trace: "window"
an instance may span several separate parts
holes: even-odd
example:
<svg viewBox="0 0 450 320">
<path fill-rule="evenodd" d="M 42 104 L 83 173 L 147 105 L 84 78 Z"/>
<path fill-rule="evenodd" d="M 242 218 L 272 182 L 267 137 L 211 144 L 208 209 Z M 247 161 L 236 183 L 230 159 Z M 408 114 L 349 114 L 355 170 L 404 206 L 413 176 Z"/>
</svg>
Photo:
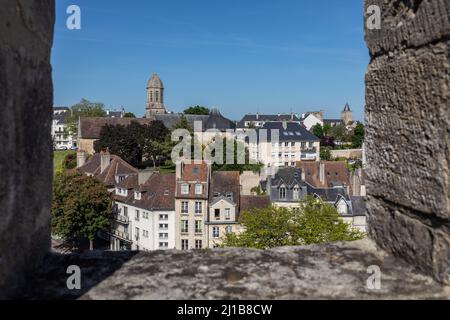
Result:
<svg viewBox="0 0 450 320">
<path fill-rule="evenodd" d="M 181 240 L 181 249 L 184 250 L 188 250 L 188 240 Z"/>
<path fill-rule="evenodd" d="M 232 232 L 232 226 L 227 226 L 226 228 L 226 232 L 227 234 L 231 234 Z"/>
<path fill-rule="evenodd" d="M 123 208 L 123 212 L 124 216 L 128 217 L 128 207 L 124 206 Z"/>
<path fill-rule="evenodd" d="M 195 194 L 197 195 L 201 195 L 203 192 L 203 188 L 202 184 L 196 184 L 195 187 Z"/>
<path fill-rule="evenodd" d="M 182 220 L 181 223 L 181 232 L 184 233 L 188 233 L 188 229 L 189 223 L 188 225 L 188 220 Z"/>
<path fill-rule="evenodd" d="M 185 195 L 189 194 L 189 185 L 187 184 L 182 184 L 181 187 L 181 192 L 184 196 Z"/>
<path fill-rule="evenodd" d="M 182 206 L 181 213 L 187 214 L 188 212 L 188 202 L 186 201 L 182 201 Z"/>
<path fill-rule="evenodd" d="M 299 186 L 295 186 L 293 190 L 293 199 L 295 200 L 299 200 L 300 196 L 299 198 L 300 191 L 299 193 L 300 189 Z"/>
<path fill-rule="evenodd" d="M 286 189 L 285 187 L 281 187 L 279 191 L 279 195 L 280 199 L 286 199 Z"/>
<path fill-rule="evenodd" d="M 195 202 L 195 213 L 197 214 L 201 214 L 202 212 L 202 202 Z"/>
<path fill-rule="evenodd" d="M 215 209 L 214 213 L 215 211 L 215 218 L 216 220 L 220 220 L 220 209 Z"/>
<path fill-rule="evenodd" d="M 159 233 L 159 238 L 162 239 L 168 239 L 168 233 Z"/>
<path fill-rule="evenodd" d="M 159 220 L 164 221 L 168 220 L 168 215 L 166 214 L 160 214 L 159 216 Z"/>
<path fill-rule="evenodd" d="M 213 227 L 213 237 L 215 238 L 219 238 L 220 234 L 220 232 L 219 227 Z"/>
<path fill-rule="evenodd" d="M 138 221 L 140 220 L 140 215 L 139 210 L 135 210 L 135 220 Z"/>
<path fill-rule="evenodd" d="M 195 223 L 195 233 L 202 233 L 203 231 L 203 221 L 199 220 L 196 220 Z"/>
<path fill-rule="evenodd" d="M 227 198 L 231 200 L 233 199 L 233 194 L 231 192 L 227 192 L 226 195 Z"/>
<path fill-rule="evenodd" d="M 147 212 L 143 212 L 143 218 L 145 219 L 149 219 L 149 213 Z"/>
<path fill-rule="evenodd" d="M 137 200 L 141 200 L 141 193 L 139 192 L 135 192 L 135 199 Z"/>
<path fill-rule="evenodd" d="M 163 230 L 167 230 L 168 228 L 168 224 L 159 224 L 159 229 Z"/>
<path fill-rule="evenodd" d="M 149 236 L 149 232 L 146 230 L 142 230 L 143 232 L 143 236 L 144 238 L 148 238 Z"/>
<path fill-rule="evenodd" d="M 202 249 L 202 240 L 195 240 L 195 249 Z"/>
<path fill-rule="evenodd" d="M 139 240 L 139 236 L 140 230 L 137 226 L 135 229 L 135 237 L 136 241 Z"/>
<path fill-rule="evenodd" d="M 226 208 L 225 211 L 225 217 L 228 221 L 229 220 L 231 219 L 231 215 L 230 212 L 231 212 L 230 208 Z"/>
<path fill-rule="evenodd" d="M 156 102 L 159 102 L 159 91 L 156 91 L 155 98 Z"/>
<path fill-rule="evenodd" d="M 168 242 L 160 242 L 159 245 L 160 248 L 168 248 Z"/>
</svg>

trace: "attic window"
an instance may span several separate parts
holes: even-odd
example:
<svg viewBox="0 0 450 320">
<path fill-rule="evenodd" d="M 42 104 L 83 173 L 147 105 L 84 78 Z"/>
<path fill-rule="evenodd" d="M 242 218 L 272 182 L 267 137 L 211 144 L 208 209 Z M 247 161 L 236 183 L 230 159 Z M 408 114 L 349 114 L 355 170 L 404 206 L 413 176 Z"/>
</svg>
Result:
<svg viewBox="0 0 450 320">
<path fill-rule="evenodd" d="M 231 192 L 227 192 L 226 195 L 227 198 L 232 199 L 233 198 L 233 194 Z"/>
<path fill-rule="evenodd" d="M 187 184 L 182 184 L 181 187 L 181 192 L 184 196 L 185 195 L 189 194 L 189 185 Z"/>
<path fill-rule="evenodd" d="M 169 196 L 169 190 L 166 190 L 164 193 L 165 196 Z"/>
<path fill-rule="evenodd" d="M 199 170 L 198 167 L 194 167 L 192 170 L 193 175 L 194 174 L 198 174 Z"/>
<path fill-rule="evenodd" d="M 213 194 L 213 198 L 214 197 L 216 198 L 220 196 L 220 193 L 218 192 L 214 192 Z"/>
</svg>

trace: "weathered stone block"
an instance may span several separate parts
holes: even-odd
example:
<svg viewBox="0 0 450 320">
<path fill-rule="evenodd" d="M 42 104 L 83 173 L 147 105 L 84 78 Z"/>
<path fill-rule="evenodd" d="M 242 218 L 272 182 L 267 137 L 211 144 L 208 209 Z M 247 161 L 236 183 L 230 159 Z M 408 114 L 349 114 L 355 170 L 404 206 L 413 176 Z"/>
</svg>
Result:
<svg viewBox="0 0 450 320">
<path fill-rule="evenodd" d="M 0 14 L 0 100 L 2 104 L 0 108 L 0 234 L 0 298 L 10 297 L 18 291 L 28 270 L 37 266 L 50 246 L 50 217 L 52 170 L 52 145 L 50 131 L 53 100 L 50 59 L 50 52 L 52 44 L 54 19 L 54 0 L 33 1 L 17 0 L 2 0 Z"/>
<path fill-rule="evenodd" d="M 449 273 L 450 207 L 449 178 L 450 146 L 450 56 L 450 2 L 446 0 L 366 0 L 365 8 L 373 4 L 378 5 L 382 12 L 382 30 L 366 30 L 366 40 L 372 57 L 366 77 L 366 119 L 367 131 L 366 142 L 368 166 L 368 212 L 369 234 L 382 247 L 388 249 L 443 282 L 450 283 Z"/>
</svg>

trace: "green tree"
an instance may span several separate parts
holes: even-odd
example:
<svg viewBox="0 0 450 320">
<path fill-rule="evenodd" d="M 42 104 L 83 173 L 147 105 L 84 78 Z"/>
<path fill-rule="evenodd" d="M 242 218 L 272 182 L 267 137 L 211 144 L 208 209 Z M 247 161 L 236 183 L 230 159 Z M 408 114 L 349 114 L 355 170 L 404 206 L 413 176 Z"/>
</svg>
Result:
<svg viewBox="0 0 450 320">
<path fill-rule="evenodd" d="M 319 138 L 322 138 L 323 136 L 323 128 L 321 124 L 319 123 L 315 125 L 314 125 L 311 130 L 312 133 Z"/>
<path fill-rule="evenodd" d="M 126 112 L 123 117 L 126 118 L 136 118 L 135 114 L 131 112 Z"/>
<path fill-rule="evenodd" d="M 196 105 L 198 106 L 192 106 L 184 110 L 184 114 L 195 115 L 209 115 L 210 111 L 209 108 L 202 106 Z"/>
<path fill-rule="evenodd" d="M 344 222 L 334 206 L 325 203 L 320 199 L 309 197 L 301 202 L 301 209 L 297 211 L 287 208 L 280 208 L 273 206 L 262 209 L 255 209 L 243 213 L 241 217 L 241 222 L 245 229 L 244 233 L 238 234 L 229 234 L 225 236 L 223 247 L 243 247 L 261 249 L 268 249 L 281 246 L 294 246 L 301 245 L 320 244 L 338 241 L 351 241 L 363 239 L 365 234 L 353 228 Z"/>
<path fill-rule="evenodd" d="M 324 161 L 328 161 L 332 160 L 332 155 L 330 149 L 331 148 L 323 147 L 320 150 L 320 159 Z"/>
<path fill-rule="evenodd" d="M 111 208 L 111 198 L 109 193 L 102 183 L 77 171 L 71 170 L 57 175 L 54 182 L 53 189 L 52 216 L 52 232 L 57 235 L 67 240 L 78 242 L 81 239 L 88 239 L 90 244 L 90 250 L 93 250 L 93 242 L 97 234 L 101 230 L 107 230 L 110 224 Z"/>
<path fill-rule="evenodd" d="M 65 119 L 67 126 L 64 134 L 67 136 L 76 134 L 78 131 L 78 121 L 80 117 L 106 117 L 105 105 L 100 102 L 92 102 L 88 100 L 83 98 L 80 102 L 74 105 L 70 108 L 70 112 L 67 113 Z"/>
<path fill-rule="evenodd" d="M 361 148 L 364 141 L 365 133 L 365 129 L 363 124 L 359 122 L 358 122 L 353 132 L 352 141 L 352 147 L 355 148 Z"/>
<path fill-rule="evenodd" d="M 76 153 L 68 153 L 64 158 L 62 165 L 65 170 L 75 169 L 77 166 L 77 157 Z"/>
<path fill-rule="evenodd" d="M 344 142 L 348 140 L 348 133 L 347 128 L 343 125 L 340 124 L 333 127 L 329 130 L 329 134 L 330 136 L 335 138 L 335 140 L 340 142 Z"/>
</svg>

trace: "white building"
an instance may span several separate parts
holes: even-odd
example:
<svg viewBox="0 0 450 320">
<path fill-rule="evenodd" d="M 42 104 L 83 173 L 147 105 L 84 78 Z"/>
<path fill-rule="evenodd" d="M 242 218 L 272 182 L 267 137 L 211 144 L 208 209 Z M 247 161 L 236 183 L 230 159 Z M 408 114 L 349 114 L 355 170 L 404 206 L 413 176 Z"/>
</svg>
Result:
<svg viewBox="0 0 450 320">
<path fill-rule="evenodd" d="M 256 138 L 249 136 L 249 155 L 251 159 L 261 162 L 267 167 L 282 167 L 295 166 L 298 161 L 320 161 L 320 140 L 310 132 L 306 130 L 304 126 L 295 122 L 268 122 L 261 128 L 256 130 Z"/>
<path fill-rule="evenodd" d="M 153 173 L 144 184 L 139 185 L 138 177 L 131 176 L 116 186 L 115 194 L 114 213 L 114 221 L 111 230 L 111 250 L 138 250 L 145 251 L 175 249 L 175 174 L 167 174 Z"/>
<path fill-rule="evenodd" d="M 76 136 L 67 131 L 67 124 L 65 120 L 66 116 L 70 113 L 70 109 L 66 107 L 54 107 L 53 112 L 53 116 L 51 132 L 52 137 L 55 150 L 66 150 L 73 149 L 77 147 L 77 141 Z"/>
</svg>

